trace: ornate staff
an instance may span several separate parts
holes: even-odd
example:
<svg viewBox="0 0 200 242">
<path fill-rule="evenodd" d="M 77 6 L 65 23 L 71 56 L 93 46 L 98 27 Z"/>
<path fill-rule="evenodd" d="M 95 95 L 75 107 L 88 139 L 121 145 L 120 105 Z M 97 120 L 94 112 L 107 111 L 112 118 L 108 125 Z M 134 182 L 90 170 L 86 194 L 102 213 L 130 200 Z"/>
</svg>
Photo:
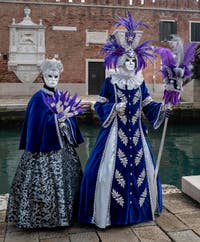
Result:
<svg viewBox="0 0 200 242">
<path fill-rule="evenodd" d="M 154 182 L 156 182 L 157 177 L 160 165 L 166 133 L 171 108 L 179 104 L 182 87 L 187 78 L 191 76 L 192 72 L 192 67 L 191 62 L 193 61 L 195 53 L 196 44 L 192 43 L 184 44 L 180 37 L 175 35 L 170 36 L 169 44 L 172 49 L 159 47 L 155 49 L 156 53 L 160 54 L 161 59 L 162 63 L 161 71 L 163 75 L 164 79 L 165 87 L 163 99 L 164 104 L 167 110 L 166 113 L 164 124 L 161 141 L 158 154 L 155 172 L 154 177 Z"/>
</svg>

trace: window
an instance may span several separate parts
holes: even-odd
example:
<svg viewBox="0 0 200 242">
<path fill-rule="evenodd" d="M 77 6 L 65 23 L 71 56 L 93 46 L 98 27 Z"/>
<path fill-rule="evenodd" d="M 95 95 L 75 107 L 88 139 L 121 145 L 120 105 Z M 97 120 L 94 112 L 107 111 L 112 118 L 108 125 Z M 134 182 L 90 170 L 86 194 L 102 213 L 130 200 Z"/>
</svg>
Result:
<svg viewBox="0 0 200 242">
<path fill-rule="evenodd" d="M 190 22 L 190 41 L 199 42 L 200 40 L 200 30 L 199 32 L 200 26 L 200 22 Z"/>
<path fill-rule="evenodd" d="M 169 35 L 173 34 L 177 34 L 177 23 L 174 21 L 160 21 L 160 41 L 166 41 Z"/>
</svg>

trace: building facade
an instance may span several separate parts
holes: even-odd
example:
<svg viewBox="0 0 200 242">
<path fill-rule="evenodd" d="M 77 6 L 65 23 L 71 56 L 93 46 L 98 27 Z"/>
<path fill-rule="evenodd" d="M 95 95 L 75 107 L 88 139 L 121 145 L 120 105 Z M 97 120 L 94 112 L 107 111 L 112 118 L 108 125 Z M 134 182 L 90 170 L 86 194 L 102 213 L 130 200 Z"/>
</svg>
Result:
<svg viewBox="0 0 200 242">
<path fill-rule="evenodd" d="M 9 29 L 14 17 L 16 23 L 22 21 L 25 7 L 31 9 L 31 18 L 33 22 L 37 23 L 41 20 L 45 30 L 45 58 L 58 57 L 63 62 L 64 68 L 60 83 L 61 88 L 77 91 L 81 95 L 92 95 L 98 94 L 103 81 L 106 75 L 103 64 L 103 56 L 100 51 L 108 36 L 113 30 L 113 24 L 119 15 L 125 18 L 127 10 L 132 13 L 136 21 L 143 21 L 150 27 L 144 31 L 142 40 L 152 39 L 155 46 L 162 46 L 169 34 L 178 34 L 186 41 L 200 41 L 200 2 L 197 0 L 53 0 L 27 0 L 0 0 L 0 96 L 9 95 L 31 95 L 42 85 L 40 75 L 31 83 L 21 82 L 15 74 L 8 69 L 10 36 Z M 161 78 L 157 72 L 159 63 L 148 64 L 148 68 L 144 72 L 145 80 L 154 91 L 161 83 Z"/>
</svg>

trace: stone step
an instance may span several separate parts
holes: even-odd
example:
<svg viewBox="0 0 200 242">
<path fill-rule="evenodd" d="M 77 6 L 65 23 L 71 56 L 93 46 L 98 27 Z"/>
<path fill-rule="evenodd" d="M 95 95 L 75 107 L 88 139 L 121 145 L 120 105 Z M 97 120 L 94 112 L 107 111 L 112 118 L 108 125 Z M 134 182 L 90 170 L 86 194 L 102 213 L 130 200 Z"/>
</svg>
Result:
<svg viewBox="0 0 200 242">
<path fill-rule="evenodd" d="M 187 194 L 189 196 L 200 203 L 200 175 L 196 175 L 194 176 L 183 176 L 182 179 L 182 189 L 183 193 Z"/>
</svg>

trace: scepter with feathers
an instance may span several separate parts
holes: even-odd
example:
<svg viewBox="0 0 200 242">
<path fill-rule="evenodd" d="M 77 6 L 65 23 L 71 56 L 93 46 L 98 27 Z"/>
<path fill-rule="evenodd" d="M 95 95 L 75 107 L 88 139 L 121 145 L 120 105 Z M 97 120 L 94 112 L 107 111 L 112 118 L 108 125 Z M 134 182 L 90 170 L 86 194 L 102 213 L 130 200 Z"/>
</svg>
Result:
<svg viewBox="0 0 200 242">
<path fill-rule="evenodd" d="M 167 126 L 169 118 L 170 111 L 172 107 L 178 105 L 180 101 L 180 97 L 183 85 L 187 78 L 189 78 L 192 74 L 192 62 L 194 58 L 195 53 L 196 43 L 184 43 L 180 37 L 176 35 L 171 35 L 168 42 L 171 48 L 171 49 L 167 48 L 157 47 L 154 51 L 159 54 L 162 62 L 161 71 L 164 78 L 165 88 L 164 92 L 163 101 L 168 111 L 165 119 L 163 131 L 159 150 L 157 160 L 155 172 L 155 180 L 156 182 L 158 172 L 165 139 Z"/>
</svg>

